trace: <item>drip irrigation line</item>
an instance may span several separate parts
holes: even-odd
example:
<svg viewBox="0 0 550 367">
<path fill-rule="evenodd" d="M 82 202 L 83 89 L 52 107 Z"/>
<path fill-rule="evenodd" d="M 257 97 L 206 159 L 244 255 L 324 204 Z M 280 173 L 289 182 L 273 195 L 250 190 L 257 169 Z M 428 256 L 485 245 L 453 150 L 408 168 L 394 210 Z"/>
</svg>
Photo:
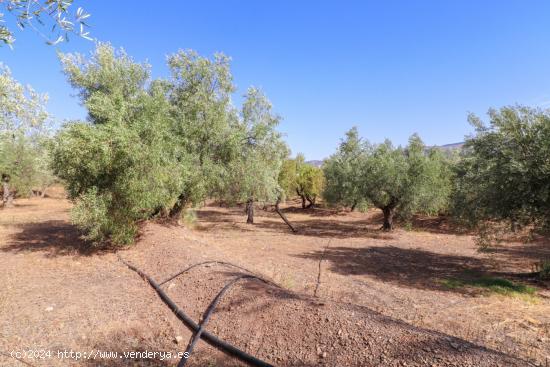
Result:
<svg viewBox="0 0 550 367">
<path fill-rule="evenodd" d="M 212 260 L 210 261 L 205 261 L 200 263 L 194 264 L 180 271 L 159 283 L 159 285 L 163 285 L 176 278 L 183 274 L 187 273 L 190 270 L 199 266 L 211 264 L 218 264 L 227 266 L 231 266 L 238 269 L 245 271 L 248 273 L 253 275 L 264 282 L 272 285 L 280 289 L 280 286 L 274 283 L 255 274 L 254 272 L 242 267 L 242 266 L 237 265 L 223 261 Z"/>
<path fill-rule="evenodd" d="M 117 255 L 118 259 L 129 268 L 148 281 L 149 283 L 155 290 L 161 299 L 171 310 L 185 326 L 189 328 L 192 332 L 196 333 L 200 330 L 200 326 L 196 323 L 177 306 L 164 291 L 157 282 L 144 272 L 123 259 L 118 253 Z M 213 347 L 220 350 L 225 353 L 232 356 L 249 365 L 256 367 L 273 367 L 272 365 L 257 358 L 220 339 L 216 336 L 204 330 L 199 337 L 204 340 Z"/>
<path fill-rule="evenodd" d="M 253 275 L 243 274 L 233 279 L 226 284 L 215 297 L 208 307 L 204 315 L 202 320 L 199 325 L 199 329 L 193 334 L 189 342 L 183 357 L 181 359 L 177 366 L 178 367 L 184 367 L 187 361 L 193 350 L 196 343 L 200 339 L 209 320 L 215 309 L 221 300 L 224 294 L 235 284 L 242 279 L 251 279 L 258 280 L 264 282 L 264 280 Z"/>
</svg>

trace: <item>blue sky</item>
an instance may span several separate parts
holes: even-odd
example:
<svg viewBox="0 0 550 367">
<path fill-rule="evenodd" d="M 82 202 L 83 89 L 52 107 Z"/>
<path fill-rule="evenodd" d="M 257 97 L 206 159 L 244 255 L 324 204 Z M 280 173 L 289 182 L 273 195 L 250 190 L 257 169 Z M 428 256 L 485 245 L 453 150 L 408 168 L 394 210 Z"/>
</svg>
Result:
<svg viewBox="0 0 550 367">
<path fill-rule="evenodd" d="M 488 108 L 518 103 L 550 108 L 550 1 L 440 1 L 238 1 L 234 0 L 216 1 L 75 1 L 91 13 L 91 36 L 124 48 L 137 60 L 152 63 L 154 77 L 166 76 L 165 56 L 180 49 L 195 49 L 204 56 L 220 51 L 232 57 L 232 69 L 238 90 L 234 99 L 237 105 L 248 86 L 255 85 L 264 90 L 283 119 L 281 127 L 294 154 L 302 151 L 308 159 L 323 159 L 334 151 L 346 130 L 357 125 L 362 136 L 374 142 L 389 138 L 396 143 L 404 144 L 412 133 L 417 131 L 428 145 L 458 142 L 472 130 L 465 119 L 469 111 L 483 116 Z M 36 34 L 26 31 L 18 34 L 15 49 L 0 47 L 0 60 L 9 66 L 17 79 L 51 95 L 49 109 L 59 120 L 85 117 L 85 112 L 61 72 L 55 51 L 72 52 L 90 52 L 94 43 L 73 37 L 70 42 L 56 47 L 47 46 Z"/>
</svg>

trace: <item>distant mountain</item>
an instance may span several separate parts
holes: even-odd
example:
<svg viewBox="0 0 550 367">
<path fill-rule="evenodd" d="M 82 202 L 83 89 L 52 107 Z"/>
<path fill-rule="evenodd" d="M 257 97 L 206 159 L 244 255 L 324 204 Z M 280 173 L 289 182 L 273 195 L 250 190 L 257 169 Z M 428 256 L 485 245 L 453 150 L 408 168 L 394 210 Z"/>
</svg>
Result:
<svg viewBox="0 0 550 367">
<path fill-rule="evenodd" d="M 455 150 L 462 149 L 463 145 L 464 147 L 464 142 L 460 142 L 458 143 L 454 143 L 437 146 L 435 146 L 444 150 Z"/>
<path fill-rule="evenodd" d="M 308 160 L 310 161 L 305 161 L 305 163 L 319 168 L 320 167 L 321 167 L 324 161 L 325 160 Z"/>
<path fill-rule="evenodd" d="M 450 152 L 456 150 L 460 150 L 464 146 L 464 142 L 459 142 L 457 143 L 452 143 L 438 146 L 434 146 L 428 147 L 426 148 L 439 148 L 446 152 Z M 320 167 L 324 164 L 324 160 L 308 160 L 310 161 L 305 161 L 305 163 L 316 167 Z"/>
</svg>

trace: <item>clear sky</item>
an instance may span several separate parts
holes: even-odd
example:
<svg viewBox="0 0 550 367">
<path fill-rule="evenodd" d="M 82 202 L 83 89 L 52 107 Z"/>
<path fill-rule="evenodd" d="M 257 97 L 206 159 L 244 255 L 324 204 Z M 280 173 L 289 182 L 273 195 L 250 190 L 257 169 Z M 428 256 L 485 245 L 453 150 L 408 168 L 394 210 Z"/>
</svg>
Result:
<svg viewBox="0 0 550 367">
<path fill-rule="evenodd" d="M 166 76 L 165 56 L 178 50 L 191 48 L 206 56 L 220 51 L 232 57 L 232 69 L 238 90 L 235 97 L 237 105 L 248 86 L 255 85 L 264 90 L 283 119 L 281 127 L 294 154 L 302 151 L 308 159 L 323 159 L 334 151 L 346 130 L 357 125 L 362 136 L 378 143 L 386 137 L 399 144 L 404 144 L 411 133 L 418 132 L 428 145 L 458 142 L 472 130 L 465 119 L 468 112 L 484 115 L 488 108 L 518 103 L 550 108 L 550 1 L 465 0 L 401 1 L 269 1 L 247 0 L 193 1 L 183 0 L 147 1 L 75 0 L 90 13 L 91 35 L 99 40 L 123 47 L 137 60 L 152 63 L 154 77 Z M 87 52 L 93 48 L 93 43 L 74 37 L 67 43 L 57 47 L 47 46 L 33 31 L 17 32 L 15 49 L 0 47 L 0 60 L 9 66 L 17 79 L 51 95 L 49 109 L 59 120 L 85 117 L 85 113 L 61 72 L 55 48 L 65 52 Z"/>
</svg>

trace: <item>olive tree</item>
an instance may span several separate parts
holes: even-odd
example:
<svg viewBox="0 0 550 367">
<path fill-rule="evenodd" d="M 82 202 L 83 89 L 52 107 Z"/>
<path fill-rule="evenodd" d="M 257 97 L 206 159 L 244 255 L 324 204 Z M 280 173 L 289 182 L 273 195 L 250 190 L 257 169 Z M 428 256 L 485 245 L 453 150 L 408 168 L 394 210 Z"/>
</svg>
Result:
<svg viewBox="0 0 550 367">
<path fill-rule="evenodd" d="M 161 82 L 150 82 L 148 65 L 136 63 L 122 51 L 115 51 L 109 44 L 99 44 L 89 59 L 76 53 L 61 55 L 63 69 L 73 87 L 77 89 L 82 101 L 88 111 L 88 120 L 67 123 L 59 132 L 52 150 L 53 160 L 52 167 L 57 175 L 64 180 L 70 198 L 76 202 L 73 212 L 73 221 L 86 232 L 89 239 L 96 241 L 109 239 L 116 244 L 130 243 L 136 235 L 139 221 L 149 218 L 156 213 L 167 210 L 175 203 L 182 186 L 183 171 L 191 169 L 191 162 L 175 143 L 171 129 L 172 123 L 166 88 Z"/>
<path fill-rule="evenodd" d="M 227 181 L 226 194 L 230 200 L 242 202 L 246 202 L 247 223 L 254 224 L 254 203 L 258 201 L 263 202 L 276 202 L 280 199 L 282 192 L 278 179 L 282 163 L 288 154 L 288 149 L 282 138 L 282 134 L 275 129 L 281 119 L 273 113 L 271 104 L 264 94 L 255 88 L 251 87 L 246 94 L 239 123 L 239 136 L 240 146 L 238 157 L 231 162 Z"/>
<path fill-rule="evenodd" d="M 281 167 L 278 178 L 278 182 L 281 189 L 281 195 L 280 200 L 285 200 L 295 195 L 297 187 L 296 186 L 297 166 L 296 159 L 287 158 L 282 162 Z"/>
<path fill-rule="evenodd" d="M 389 140 L 377 145 L 360 141 L 356 129 L 347 132 L 347 138 L 341 144 L 337 152 L 326 162 L 324 167 L 327 181 L 325 196 L 330 203 L 350 204 L 359 203 L 370 203 L 382 211 L 384 218 L 382 229 L 388 231 L 394 228 L 393 220 L 396 215 L 406 218 L 415 213 L 436 213 L 447 207 L 451 186 L 451 177 L 449 165 L 442 154 L 437 148 L 427 149 L 417 134 L 410 137 L 407 147 L 394 147 Z"/>
<path fill-rule="evenodd" d="M 325 161 L 322 167 L 326 181 L 323 193 L 324 199 L 331 205 L 339 205 L 351 208 L 352 212 L 358 206 L 366 206 L 365 199 L 360 189 L 360 183 L 362 179 L 362 166 L 364 157 L 363 145 L 359 136 L 357 128 L 354 127 L 346 133 L 346 137 L 340 144 L 336 153 L 334 154 Z"/>
<path fill-rule="evenodd" d="M 49 139 L 48 125 L 50 117 L 45 108 L 48 95 L 36 93 L 31 87 L 25 87 L 15 80 L 7 67 L 0 65 L 0 175 L 2 183 L 2 206 L 11 206 L 15 194 L 22 196 L 27 196 L 31 194 L 32 189 L 36 189 L 43 195 L 47 186 L 54 180 L 47 167 L 48 155 L 46 149 Z"/>
<path fill-rule="evenodd" d="M 271 106 L 265 97 L 255 89 L 250 89 L 240 117 L 232 106 L 230 96 L 234 90 L 227 57 L 217 54 L 213 60 L 201 57 L 192 51 L 181 51 L 167 58 L 172 77 L 167 80 L 150 80 L 149 65 L 134 62 L 124 51 L 115 51 L 109 44 L 98 44 L 91 57 L 74 54 L 60 55 L 63 67 L 70 83 L 77 91 L 88 112 L 88 120 L 67 123 L 59 133 L 52 150 L 54 172 L 66 182 L 68 194 L 76 203 L 73 212 L 73 220 L 94 241 L 109 239 L 116 244 L 131 243 L 137 232 L 139 222 L 157 216 L 179 217 L 187 205 L 198 205 L 208 197 L 225 195 L 251 202 L 250 211 L 254 200 L 273 200 L 278 194 L 277 178 L 282 159 L 287 155 L 286 148 L 275 128 L 279 119 L 271 113 Z"/>
<path fill-rule="evenodd" d="M 302 208 L 311 207 L 315 205 L 317 198 L 321 195 L 324 185 L 324 176 L 322 170 L 309 164 L 305 163 L 305 159 L 303 153 L 298 153 L 295 159 L 287 159 L 283 162 L 279 176 L 279 181 L 284 197 L 289 197 L 297 194 L 302 199 Z M 305 204 L 309 201 L 309 205 Z"/>
<path fill-rule="evenodd" d="M 222 54 L 216 54 L 212 60 L 201 56 L 193 51 L 180 51 L 168 57 L 168 63 L 172 77 L 167 81 L 173 137 L 176 139 L 178 147 L 190 161 L 185 163 L 193 165 L 193 170 L 184 170 L 183 185 L 177 201 L 168 214 L 173 218 L 178 218 L 186 205 L 200 202 L 211 196 L 219 196 L 224 189 L 225 179 L 230 162 L 236 159 L 241 146 L 238 114 L 232 106 L 231 95 L 235 90 L 230 69 L 229 58 Z"/>
<path fill-rule="evenodd" d="M 297 163 L 296 184 L 296 192 L 302 201 L 302 208 L 311 207 L 315 205 L 317 199 L 321 194 L 323 190 L 325 180 L 324 179 L 323 171 L 319 168 L 311 165 L 304 162 L 303 156 L 299 155 L 296 159 Z M 310 203 L 306 206 L 306 201 Z"/>
<path fill-rule="evenodd" d="M 486 221 L 508 221 L 513 229 L 520 225 L 533 225 L 537 229 L 550 229 L 550 111 L 518 106 L 489 110 L 489 124 L 484 123 L 474 115 L 469 115 L 469 121 L 475 128 L 475 134 L 466 140 L 462 158 L 456 168 L 456 178 L 453 196 L 453 209 L 456 216 L 473 225 Z"/>
<path fill-rule="evenodd" d="M 360 189 L 366 199 L 383 212 L 384 220 L 382 228 L 387 231 L 393 229 L 393 220 L 396 213 L 405 217 L 417 212 L 430 213 L 436 213 L 447 205 L 450 188 L 450 177 L 446 163 L 441 153 L 436 149 L 432 149 L 427 152 L 423 143 L 417 135 L 413 135 L 409 140 L 408 146 L 395 148 L 389 141 L 379 145 L 365 144 L 365 158 L 361 170 L 362 178 Z"/>
</svg>

